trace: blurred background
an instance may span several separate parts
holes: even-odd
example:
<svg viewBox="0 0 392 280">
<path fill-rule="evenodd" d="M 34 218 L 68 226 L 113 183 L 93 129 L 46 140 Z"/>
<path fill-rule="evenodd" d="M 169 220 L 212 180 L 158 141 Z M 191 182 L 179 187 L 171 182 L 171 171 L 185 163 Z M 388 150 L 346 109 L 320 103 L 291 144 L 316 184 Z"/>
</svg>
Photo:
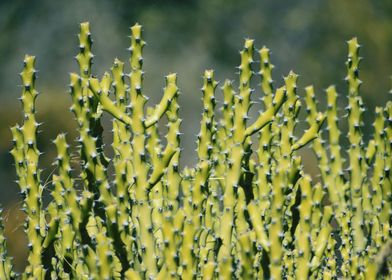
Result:
<svg viewBox="0 0 392 280">
<path fill-rule="evenodd" d="M 104 71 L 109 70 L 115 57 L 128 62 L 129 27 L 138 21 L 144 27 L 145 49 L 145 73 L 144 93 L 151 98 L 150 104 L 156 103 L 161 96 L 165 75 L 171 72 L 179 73 L 180 100 L 184 151 L 182 165 L 192 165 L 196 162 L 195 143 L 200 121 L 202 73 L 205 69 L 212 68 L 216 70 L 216 79 L 222 82 L 227 78 L 233 80 L 237 78 L 235 66 L 239 65 L 239 54 L 244 38 L 254 38 L 257 49 L 265 45 L 272 50 L 272 61 L 275 66 L 274 74 L 275 86 L 283 84 L 282 77 L 292 70 L 299 74 L 299 94 L 303 96 L 305 86 L 313 84 L 322 109 L 324 109 L 324 89 L 331 84 L 335 84 L 341 96 L 342 109 L 346 103 L 345 96 L 347 89 L 343 79 L 345 75 L 346 41 L 356 35 L 363 46 L 360 77 L 364 82 L 360 92 L 368 109 L 365 115 L 365 133 L 367 138 L 373 133 L 370 127 L 375 106 L 383 106 L 390 98 L 390 76 L 392 72 L 392 1 L 388 0 L 329 0 L 268 1 L 252 0 L 111 0 L 71 0 L 63 1 L 41 0 L 32 1 L 12 0 L 0 0 L 0 202 L 3 207 L 10 252 L 16 259 L 17 269 L 22 270 L 26 254 L 22 229 L 23 217 L 19 210 L 20 202 L 12 158 L 9 153 L 12 138 L 9 128 L 22 120 L 21 108 L 17 99 L 21 92 L 18 73 L 22 70 L 22 61 L 26 53 L 36 56 L 39 73 L 37 88 L 42 93 L 37 100 L 38 121 L 44 122 L 39 139 L 39 149 L 44 153 L 41 159 L 41 167 L 45 169 L 42 176 L 50 188 L 51 162 L 55 155 L 54 146 L 51 142 L 59 132 L 67 132 L 70 143 L 76 137 L 73 116 L 68 110 L 71 101 L 67 91 L 69 72 L 79 71 L 74 57 L 78 51 L 78 23 L 89 20 L 94 41 L 93 52 L 96 56 L 94 60 L 94 74 L 100 76 Z M 304 150 L 305 167 L 309 173 L 317 175 L 313 157 Z M 110 150 L 111 137 L 109 132 L 105 137 Z M 252 111 L 252 117 L 259 108 L 255 105 Z M 260 97 L 260 91 L 255 91 L 254 98 Z M 109 130 L 109 123 L 106 119 L 105 127 Z M 217 100 L 222 99 L 218 91 Z M 254 86 L 258 84 L 256 76 Z"/>
</svg>

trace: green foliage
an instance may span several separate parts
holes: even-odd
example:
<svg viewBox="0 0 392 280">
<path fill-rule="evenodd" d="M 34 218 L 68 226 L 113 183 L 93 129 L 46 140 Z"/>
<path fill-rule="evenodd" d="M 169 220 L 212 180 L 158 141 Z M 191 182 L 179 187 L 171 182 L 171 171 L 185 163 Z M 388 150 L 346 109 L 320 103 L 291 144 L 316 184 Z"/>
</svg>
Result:
<svg viewBox="0 0 392 280">
<path fill-rule="evenodd" d="M 38 124 L 35 118 L 35 103 L 36 99 L 34 57 L 26 56 L 24 69 L 21 74 L 23 85 L 22 102 L 24 113 L 23 124 L 12 128 L 14 140 L 13 154 L 26 216 L 25 229 L 29 242 L 28 264 L 21 279 L 284 279 L 301 278 L 319 279 L 342 278 L 374 279 L 392 267 L 388 254 L 391 249 L 391 176 L 392 102 L 376 109 L 373 138 L 366 144 L 363 139 L 362 122 L 363 105 L 359 92 L 359 45 L 355 38 L 348 42 L 349 53 L 347 63 L 348 104 L 347 111 L 349 148 L 346 155 L 341 149 L 336 89 L 332 86 L 327 89 L 328 105 L 326 112 L 318 111 L 312 86 L 306 88 L 305 100 L 308 129 L 298 138 L 295 133 L 303 100 L 297 94 L 297 75 L 291 71 L 284 79 L 284 85 L 274 91 L 269 50 L 264 47 L 258 53 L 257 59 L 253 40 L 246 39 L 241 55 L 238 93 L 229 80 L 222 86 L 223 100 L 220 114 L 215 113 L 217 85 L 212 69 L 204 72 L 202 89 L 204 109 L 197 141 L 198 162 L 194 168 L 180 168 L 180 126 L 177 79 L 176 74 L 168 74 L 162 100 L 154 107 L 146 107 L 147 97 L 143 95 L 143 42 L 141 25 L 131 27 L 130 72 L 124 73 L 124 63 L 116 59 L 112 68 L 99 79 L 92 75 L 92 41 L 88 23 L 82 23 L 80 35 L 80 52 L 76 57 L 81 71 L 70 75 L 71 108 L 78 125 L 79 160 L 77 167 L 72 161 L 65 135 L 61 134 L 54 140 L 58 153 L 55 163 L 58 168 L 52 178 L 52 200 L 46 208 L 42 202 L 43 185 L 38 166 L 39 152 L 36 142 Z M 303 169 L 299 150 L 310 142 L 317 157 L 321 179 L 314 183 Z M 257 66 L 264 109 L 253 123 L 248 116 L 254 91 L 250 86 Z M 104 111 L 113 117 L 113 158 L 105 156 L 101 121 Z M 3 261 L 0 270 L 1 279 L 14 279 L 11 261 L 7 255 L 5 241 L 0 227 L 0 251 Z M 161 140 L 158 123 L 166 117 L 168 127 L 165 141 Z M 328 133 L 319 133 L 325 121 Z M 80 175 L 73 174 L 76 167 L 80 168 Z"/>
</svg>

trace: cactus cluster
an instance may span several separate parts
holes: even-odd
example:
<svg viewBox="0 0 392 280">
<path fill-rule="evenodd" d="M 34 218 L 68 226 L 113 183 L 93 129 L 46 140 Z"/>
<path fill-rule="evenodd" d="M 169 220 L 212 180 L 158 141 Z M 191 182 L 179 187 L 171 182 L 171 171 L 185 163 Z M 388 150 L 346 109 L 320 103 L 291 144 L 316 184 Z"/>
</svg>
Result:
<svg viewBox="0 0 392 280">
<path fill-rule="evenodd" d="M 12 272 L 12 262 L 6 251 L 6 245 L 0 226 L 0 279 L 99 279 L 375 279 L 392 268 L 392 262 L 388 255 L 391 251 L 391 226 L 392 102 L 376 109 L 373 135 L 370 141 L 364 141 L 362 115 L 365 109 L 359 91 L 359 45 L 355 38 L 349 41 L 347 64 L 348 103 L 346 117 L 339 117 L 336 88 L 332 86 L 326 90 L 328 105 L 325 112 L 318 108 L 313 88 L 308 86 L 304 100 L 297 93 L 297 75 L 291 71 L 285 78 L 281 87 L 274 89 L 269 50 L 264 47 L 257 51 L 252 40 L 246 39 L 241 55 L 238 89 L 227 79 L 219 89 L 212 70 L 204 71 L 202 92 L 203 110 L 197 142 L 197 164 L 192 168 L 180 168 L 180 126 L 177 79 L 176 73 L 166 76 L 166 85 L 160 102 L 152 108 L 146 105 L 148 98 L 143 95 L 143 51 L 142 27 L 137 24 L 131 28 L 130 71 L 126 74 L 123 61 L 116 59 L 110 72 L 97 79 L 92 73 L 92 40 L 88 23 L 81 23 L 79 52 L 76 57 L 81 72 L 70 74 L 71 109 L 78 124 L 78 162 L 71 161 L 69 145 L 63 133 L 54 140 L 57 150 L 56 171 L 51 180 L 52 201 L 45 207 L 42 201 L 43 184 L 38 163 L 40 154 L 36 141 L 38 123 L 35 118 L 36 80 L 35 57 L 26 56 L 21 76 L 23 85 L 22 102 L 24 114 L 23 123 L 12 128 L 14 146 L 12 151 L 26 215 L 25 230 L 29 243 L 28 265 L 21 275 Z M 312 179 L 304 170 L 299 150 L 309 143 L 317 157 L 320 179 Z M 101 118 L 105 112 L 112 117 L 113 157 L 105 155 Z M 252 123 L 249 116 L 254 90 L 251 86 L 252 78 L 260 81 L 259 97 L 264 108 Z M 347 121 L 349 146 L 347 151 L 343 151 L 338 121 Z M 300 108 L 305 106 L 308 129 L 297 136 Z M 167 120 L 167 133 L 162 140 L 159 131 L 162 120 Z M 216 99 L 222 99 L 218 113 Z"/>
</svg>

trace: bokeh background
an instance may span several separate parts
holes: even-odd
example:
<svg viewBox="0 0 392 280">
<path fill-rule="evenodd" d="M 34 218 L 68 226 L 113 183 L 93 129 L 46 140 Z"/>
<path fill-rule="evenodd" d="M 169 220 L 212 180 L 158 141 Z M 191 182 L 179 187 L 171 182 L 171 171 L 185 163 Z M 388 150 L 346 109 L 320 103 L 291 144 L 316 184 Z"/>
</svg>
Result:
<svg viewBox="0 0 392 280">
<path fill-rule="evenodd" d="M 144 93 L 151 97 L 151 103 L 157 102 L 161 96 L 165 75 L 173 71 L 179 74 L 179 84 L 182 94 L 180 98 L 184 150 L 182 164 L 191 165 L 196 161 L 195 144 L 201 113 L 201 77 L 204 69 L 215 68 L 217 80 L 223 82 L 225 78 L 233 80 L 237 78 L 235 67 L 239 64 L 239 53 L 245 37 L 256 39 L 256 47 L 268 46 L 272 51 L 272 61 L 275 66 L 274 74 L 276 86 L 283 84 L 282 77 L 292 69 L 299 74 L 299 94 L 304 95 L 303 88 L 313 83 L 322 109 L 324 104 L 324 88 L 334 83 L 341 94 L 341 102 L 344 107 L 347 88 L 343 80 L 345 75 L 346 41 L 356 35 L 362 45 L 361 54 L 364 58 L 361 67 L 360 77 L 364 82 L 361 93 L 368 110 L 365 114 L 365 133 L 370 136 L 372 131 L 370 126 L 375 106 L 385 104 L 390 98 L 390 76 L 392 72 L 392 0 L 328 0 L 267 1 L 255 0 L 106 0 L 70 0 L 64 1 L 42 0 L 29 1 L 15 0 L 0 0 L 0 202 L 3 206 L 10 253 L 15 256 L 17 269 L 23 269 L 26 254 L 22 229 L 23 216 L 19 210 L 20 202 L 12 158 L 9 154 L 12 138 L 9 128 L 21 120 L 21 109 L 17 99 L 21 93 L 18 73 L 21 71 L 24 54 L 36 55 L 39 74 L 37 86 L 42 95 L 38 98 L 38 120 L 44 122 L 38 141 L 40 150 L 44 153 L 41 159 L 41 166 L 44 170 L 43 177 L 47 184 L 45 199 L 49 199 L 51 164 L 54 154 L 54 146 L 51 142 L 59 132 L 68 132 L 68 139 L 75 139 L 73 115 L 68 111 L 71 102 L 67 89 L 69 73 L 78 70 L 74 57 L 78 50 L 78 23 L 85 21 L 90 21 L 94 42 L 93 51 L 95 55 L 94 73 L 98 76 L 110 68 L 115 56 L 124 61 L 128 60 L 129 27 L 137 22 L 144 26 L 144 37 L 148 44 L 145 50 L 145 76 Z M 312 155 L 304 151 L 305 167 L 312 175 L 317 176 Z M 105 139 L 110 145 L 111 137 L 109 132 Z M 261 108 L 253 107 L 252 116 Z M 344 112 L 342 111 L 342 124 L 344 129 Z M 256 90 L 255 97 L 261 95 Z"/>
</svg>

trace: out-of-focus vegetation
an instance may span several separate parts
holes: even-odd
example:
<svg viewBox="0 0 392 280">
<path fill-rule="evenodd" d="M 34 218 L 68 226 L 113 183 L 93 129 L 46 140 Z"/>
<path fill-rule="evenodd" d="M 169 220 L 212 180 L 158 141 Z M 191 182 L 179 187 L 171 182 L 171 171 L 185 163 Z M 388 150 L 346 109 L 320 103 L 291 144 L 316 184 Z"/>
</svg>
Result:
<svg viewBox="0 0 392 280">
<path fill-rule="evenodd" d="M 169 72 L 179 72 L 179 84 L 182 94 L 179 101 L 183 120 L 183 164 L 193 164 L 196 159 L 194 136 L 199 125 L 202 105 L 200 98 L 201 76 L 205 68 L 215 68 L 218 81 L 228 77 L 234 79 L 232 66 L 240 64 L 237 53 L 241 47 L 243 38 L 250 37 L 273 50 L 272 56 L 275 66 L 275 77 L 286 75 L 291 68 L 300 74 L 299 85 L 299 95 L 304 94 L 302 88 L 312 82 L 319 100 L 325 99 L 323 89 L 333 82 L 342 81 L 336 85 L 339 93 L 346 90 L 344 83 L 345 40 L 357 35 L 364 47 L 361 52 L 364 59 L 361 65 L 361 78 L 366 81 L 361 89 L 361 94 L 369 109 L 365 114 L 365 122 L 372 122 L 375 105 L 383 105 L 390 97 L 387 77 L 392 73 L 392 20 L 392 2 L 387 0 L 374 1 L 358 0 L 340 1 L 302 0 L 291 3 L 284 1 L 233 0 L 165 1 L 136 1 L 122 0 L 112 1 L 94 0 L 78 1 L 57 1 L 43 0 L 35 1 L 1 0 L 0 5 L 0 201 L 8 209 L 19 199 L 16 186 L 12 182 L 16 177 L 9 152 L 12 137 L 8 128 L 21 119 L 20 106 L 16 99 L 20 94 L 18 74 L 25 52 L 38 56 L 37 67 L 40 71 L 38 88 L 43 95 L 38 102 L 38 119 L 44 122 L 38 143 L 43 153 L 42 163 L 45 170 L 43 177 L 48 176 L 53 169 L 50 162 L 54 154 L 54 146 L 51 141 L 59 131 L 74 132 L 74 122 L 70 113 L 63 113 L 72 102 L 66 92 L 69 77 L 68 73 L 77 69 L 77 64 L 71 60 L 78 51 L 75 47 L 77 40 L 77 25 L 83 21 L 90 21 L 93 28 L 94 39 L 100 44 L 94 44 L 95 64 L 95 73 L 100 74 L 112 64 L 112 57 L 119 54 L 124 61 L 128 54 L 123 46 L 128 45 L 127 28 L 137 21 L 143 23 L 147 45 L 145 49 L 145 92 L 154 103 L 159 99 L 164 82 L 162 76 Z M 16 216 L 13 209 L 9 219 Z M 276 85 L 281 85 L 283 80 L 278 80 Z M 8 234 L 16 229 L 12 226 Z M 67 139 L 73 139 L 72 133 Z"/>
</svg>

